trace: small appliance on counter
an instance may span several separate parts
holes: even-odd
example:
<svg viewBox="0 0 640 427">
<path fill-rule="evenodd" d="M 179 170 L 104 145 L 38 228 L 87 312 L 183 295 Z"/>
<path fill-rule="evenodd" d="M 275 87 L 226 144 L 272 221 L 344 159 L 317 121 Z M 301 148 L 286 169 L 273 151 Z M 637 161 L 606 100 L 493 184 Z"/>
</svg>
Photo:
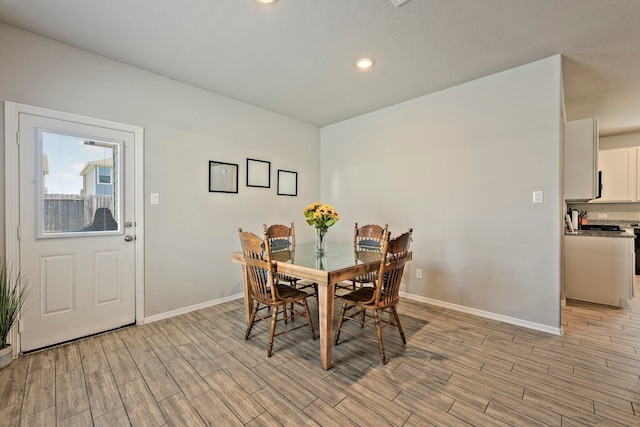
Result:
<svg viewBox="0 0 640 427">
<path fill-rule="evenodd" d="M 588 212 L 583 210 L 584 211 L 579 211 L 575 209 L 568 209 L 567 214 L 565 220 L 567 226 L 570 232 L 573 232 L 583 228 L 582 226 L 588 223 L 587 222 Z"/>
</svg>

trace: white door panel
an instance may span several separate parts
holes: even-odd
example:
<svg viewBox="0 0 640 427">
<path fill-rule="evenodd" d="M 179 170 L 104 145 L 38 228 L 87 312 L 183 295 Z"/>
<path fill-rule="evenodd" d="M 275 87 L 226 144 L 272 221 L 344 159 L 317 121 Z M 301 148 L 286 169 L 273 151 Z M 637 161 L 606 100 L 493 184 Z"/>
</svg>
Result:
<svg viewBox="0 0 640 427">
<path fill-rule="evenodd" d="M 23 270 L 34 283 L 23 319 L 20 349 L 27 351 L 115 328 L 135 322 L 135 239 L 125 242 L 125 235 L 135 236 L 135 226 L 125 227 L 125 223 L 135 224 L 134 211 L 134 134 L 126 131 L 22 113 L 19 117 L 20 185 L 20 256 Z"/>
</svg>

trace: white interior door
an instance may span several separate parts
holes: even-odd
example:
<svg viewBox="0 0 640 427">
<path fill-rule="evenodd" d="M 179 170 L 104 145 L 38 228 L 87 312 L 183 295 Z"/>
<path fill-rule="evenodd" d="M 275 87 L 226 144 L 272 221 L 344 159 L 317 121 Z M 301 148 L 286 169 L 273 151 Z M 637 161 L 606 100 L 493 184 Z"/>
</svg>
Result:
<svg viewBox="0 0 640 427">
<path fill-rule="evenodd" d="M 19 248 L 21 265 L 32 286 L 22 319 L 20 342 L 22 351 L 30 351 L 136 322 L 136 246 L 134 133 L 109 127 L 92 125 L 82 121 L 54 118 L 36 114 L 19 113 Z"/>
</svg>

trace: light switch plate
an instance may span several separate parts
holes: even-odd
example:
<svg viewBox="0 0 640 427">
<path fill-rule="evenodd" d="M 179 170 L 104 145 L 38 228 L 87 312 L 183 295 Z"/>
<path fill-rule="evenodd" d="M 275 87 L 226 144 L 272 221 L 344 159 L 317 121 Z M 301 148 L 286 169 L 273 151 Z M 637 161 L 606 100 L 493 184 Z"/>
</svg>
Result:
<svg viewBox="0 0 640 427">
<path fill-rule="evenodd" d="M 151 193 L 150 196 L 150 203 L 153 205 L 158 205 L 160 202 L 159 197 L 159 193 Z"/>
<path fill-rule="evenodd" d="M 544 199 L 543 198 L 543 191 L 539 190 L 540 191 L 533 191 L 532 200 L 533 203 L 543 203 Z"/>
</svg>

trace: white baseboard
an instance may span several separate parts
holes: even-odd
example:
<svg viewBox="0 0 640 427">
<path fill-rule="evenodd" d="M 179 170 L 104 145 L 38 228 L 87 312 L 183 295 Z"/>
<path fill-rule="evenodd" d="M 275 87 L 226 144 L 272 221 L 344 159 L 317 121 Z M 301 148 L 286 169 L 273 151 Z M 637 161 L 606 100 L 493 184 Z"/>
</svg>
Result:
<svg viewBox="0 0 640 427">
<path fill-rule="evenodd" d="M 555 335 L 563 335 L 563 331 L 562 327 L 556 328 L 541 324 L 481 310 L 429 298 L 401 292 L 399 296 L 412 300 L 426 303 L 460 312 L 507 323 Z M 141 324 L 150 323 L 216 305 L 238 299 L 243 298 L 244 294 L 238 294 L 194 305 L 147 317 L 142 320 Z"/>
<path fill-rule="evenodd" d="M 403 292 L 399 292 L 401 297 L 420 302 L 426 303 L 460 312 L 507 323 L 555 335 L 563 335 L 563 331 L 562 328 L 556 328 L 541 324 L 527 321 L 498 314 L 468 307 L 429 298 Z"/>
<path fill-rule="evenodd" d="M 145 324 L 169 318 L 197 310 L 220 304 L 234 300 L 239 299 L 244 297 L 243 293 L 234 295 L 215 300 L 213 300 L 198 304 L 162 313 L 144 318 L 140 324 Z"/>
</svg>

